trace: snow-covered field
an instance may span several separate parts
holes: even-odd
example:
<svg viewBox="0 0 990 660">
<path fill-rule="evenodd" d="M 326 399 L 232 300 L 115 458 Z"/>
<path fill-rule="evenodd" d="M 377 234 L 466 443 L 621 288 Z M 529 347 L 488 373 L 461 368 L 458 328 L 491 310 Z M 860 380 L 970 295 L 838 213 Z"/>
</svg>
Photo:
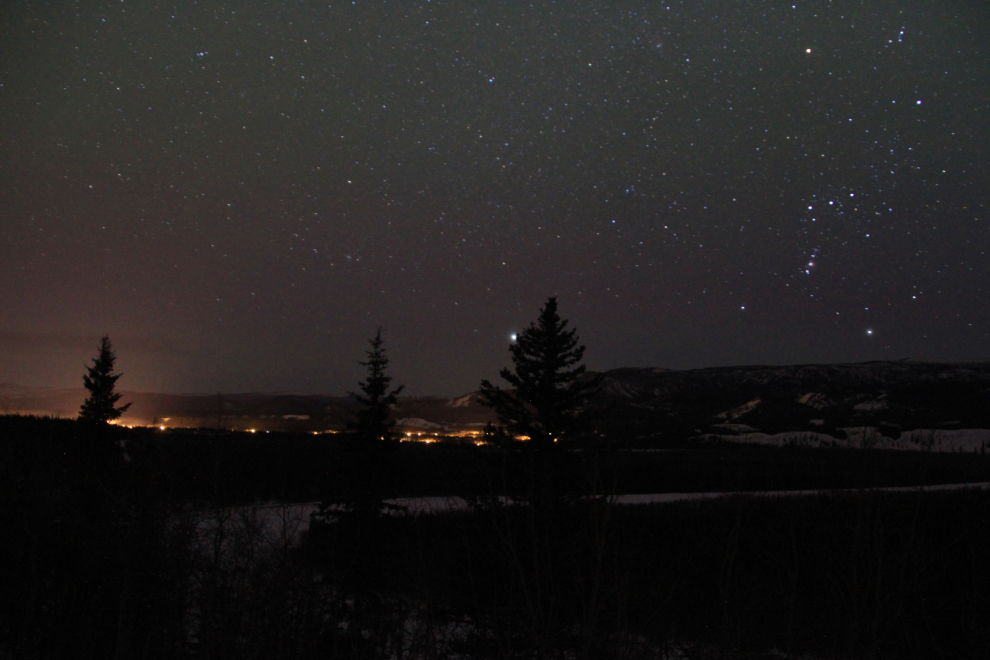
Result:
<svg viewBox="0 0 990 660">
<path fill-rule="evenodd" d="M 703 440 L 774 446 L 790 446 L 814 448 L 827 448 L 888 449 L 950 453 L 978 453 L 990 448 L 990 429 L 969 429 L 947 430 L 920 429 L 904 432 L 896 439 L 885 436 L 875 427 L 852 427 L 844 428 L 847 438 L 839 439 L 824 433 L 814 432 L 788 432 L 776 434 L 767 434 L 759 432 L 743 433 L 737 435 L 707 434 L 699 437 Z"/>
<path fill-rule="evenodd" d="M 844 428 L 846 439 L 838 439 L 824 433 L 810 432 L 792 432 L 773 434 L 746 432 L 736 435 L 708 434 L 700 437 L 705 440 L 783 447 L 882 449 L 952 453 L 983 453 L 990 445 L 990 429 L 931 430 L 921 429 L 905 432 L 895 439 L 883 435 L 874 427 Z M 239 534 L 249 533 L 265 547 L 284 548 L 298 544 L 307 530 L 311 516 L 319 507 L 319 502 L 286 504 L 270 503 L 220 509 L 197 513 L 194 521 L 200 547 L 217 544 L 222 548 L 227 530 L 237 529 Z M 841 490 L 799 490 L 785 491 L 625 494 L 611 496 L 611 503 L 619 505 L 670 503 L 713 499 L 727 496 L 786 497 L 817 495 L 828 493 L 856 492 L 861 489 Z M 390 515 L 426 515 L 470 510 L 476 502 L 459 496 L 402 498 L 386 500 Z M 990 482 L 908 488 L 870 489 L 889 492 L 930 491 L 970 488 L 990 489 Z M 502 504 L 512 504 L 512 499 L 501 497 Z"/>
<path fill-rule="evenodd" d="M 215 547 L 218 552 L 223 552 L 228 540 L 236 536 L 242 539 L 246 533 L 262 548 L 273 550 L 289 548 L 298 544 L 307 530 L 311 515 L 319 509 L 319 502 L 305 503 L 270 503 L 217 509 L 197 513 L 195 524 L 197 545 L 201 547 Z M 863 489 L 854 489 L 673 493 L 626 494 L 610 496 L 609 501 L 616 505 L 640 505 L 708 500 L 726 497 L 795 497 L 864 492 L 930 492 L 967 489 L 990 490 L 990 481 L 917 487 L 894 487 Z M 475 503 L 461 496 L 400 498 L 386 500 L 391 515 L 426 515 L 470 510 Z M 512 504 L 510 498 L 501 498 L 502 504 Z"/>
<path fill-rule="evenodd" d="M 185 522 L 192 523 L 193 542 L 190 549 L 199 559 L 194 565 L 205 567 L 197 575 L 203 580 L 219 575 L 249 592 L 248 577 L 273 565 L 271 558 L 287 558 L 290 551 L 298 546 L 307 530 L 311 515 L 319 509 L 319 503 L 278 504 L 270 503 L 192 512 Z M 420 648 L 427 638 L 434 649 L 433 657 L 464 658 L 454 648 L 479 632 L 475 623 L 467 615 L 438 620 L 414 601 L 393 597 L 390 603 L 397 615 L 393 637 L 404 651 L 386 657 L 416 657 L 410 649 Z M 920 487 L 900 487 L 868 489 L 807 490 L 749 492 L 658 493 L 616 495 L 609 500 L 619 506 L 687 502 L 737 496 L 754 497 L 794 497 L 861 492 L 927 492 L 966 489 L 990 490 L 990 481 Z M 685 660 L 692 658 L 738 657 L 709 644 L 667 644 L 659 646 L 635 635 L 615 641 L 633 657 L 652 657 L 665 660 Z M 447 512 L 468 511 L 476 503 L 460 497 L 421 497 L 388 500 L 391 515 L 428 515 Z M 198 644 L 199 611 L 194 608 L 190 613 L 189 640 Z M 786 659 L 795 657 L 772 649 L 762 657 Z M 348 628 L 347 607 L 341 607 L 339 627 Z M 194 590 L 207 588 L 192 580 Z M 354 604 L 349 600 L 341 601 L 349 607 Z M 331 586 L 326 594 L 335 595 Z"/>
</svg>

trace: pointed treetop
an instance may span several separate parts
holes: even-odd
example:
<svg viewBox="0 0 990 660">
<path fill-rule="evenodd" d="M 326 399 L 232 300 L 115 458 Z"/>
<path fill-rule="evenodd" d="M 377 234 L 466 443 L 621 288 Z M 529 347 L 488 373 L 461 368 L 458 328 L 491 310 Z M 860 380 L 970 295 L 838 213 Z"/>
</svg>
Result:
<svg viewBox="0 0 990 660">
<path fill-rule="evenodd" d="M 363 394 L 349 392 L 362 406 L 357 415 L 357 420 L 353 427 L 361 438 L 373 440 L 391 439 L 394 422 L 390 419 L 392 406 L 396 404 L 398 396 L 405 387 L 400 386 L 389 392 L 389 387 L 393 379 L 385 373 L 389 362 L 383 345 L 382 328 L 379 327 L 373 339 L 369 340 L 371 350 L 366 351 L 367 361 L 358 362 L 367 369 L 367 379 L 358 383 Z"/>
<path fill-rule="evenodd" d="M 80 421 L 102 424 L 118 419 L 130 407 L 130 403 L 117 407 L 117 403 L 123 395 L 114 391 L 116 382 L 123 374 L 114 374 L 113 370 L 116 358 L 109 337 L 105 335 L 101 338 L 98 356 L 93 359 L 93 366 L 86 368 L 88 372 L 83 375 L 84 386 L 90 393 L 80 410 L 79 417 Z"/>
<path fill-rule="evenodd" d="M 575 432 L 589 398 L 597 392 L 601 377 L 585 377 L 586 367 L 580 364 L 586 348 L 580 344 L 575 329 L 568 329 L 568 322 L 558 315 L 556 297 L 549 297 L 538 318 L 519 334 L 509 349 L 514 369 L 503 368 L 499 375 L 513 387 L 514 391 L 502 390 L 485 379 L 481 385 L 481 397 L 484 404 L 494 408 L 502 425 L 515 435 L 527 436 L 538 446 L 544 446 Z"/>
</svg>

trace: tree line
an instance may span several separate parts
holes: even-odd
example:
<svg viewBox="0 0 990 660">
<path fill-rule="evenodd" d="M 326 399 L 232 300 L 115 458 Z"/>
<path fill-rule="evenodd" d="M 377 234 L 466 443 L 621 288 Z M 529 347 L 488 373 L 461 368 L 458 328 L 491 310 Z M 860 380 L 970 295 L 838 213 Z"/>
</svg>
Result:
<svg viewBox="0 0 990 660">
<path fill-rule="evenodd" d="M 753 479 L 774 460 L 786 474 L 828 456 L 828 471 L 847 469 L 842 457 L 879 476 L 891 467 L 881 454 L 703 447 L 684 454 L 615 452 L 587 437 L 597 414 L 589 402 L 601 383 L 582 368 L 584 349 L 551 298 L 511 348 L 503 386 L 482 382 L 482 395 L 500 421 L 487 432 L 500 449 L 399 447 L 389 409 L 402 389 L 393 385 L 381 330 L 371 339 L 363 362 L 367 374 L 353 393 L 360 407 L 347 436 L 332 439 L 177 433 L 115 427 L 108 423 L 126 408 L 115 394 L 114 352 L 107 337 L 86 375 L 93 388 L 83 421 L 9 417 L 0 422 L 0 658 L 493 658 L 875 658 L 990 658 L 990 573 L 986 491 L 826 495 L 810 498 L 733 498 L 674 505 L 614 506 L 609 494 L 725 486 L 708 480 L 728 471 Z M 323 471 L 337 486 L 303 528 L 301 542 L 271 525 L 271 510 L 289 515 L 294 507 L 253 500 L 193 499 L 179 473 L 194 461 L 202 464 L 188 478 L 198 483 L 251 468 L 249 480 L 277 472 L 277 480 L 314 480 Z M 430 516 L 396 515 L 394 496 L 414 490 L 388 484 L 397 471 L 416 473 L 418 460 L 429 461 L 434 475 L 482 462 L 471 494 L 457 486 L 443 492 L 468 498 L 469 509 Z M 910 455 L 923 472 L 950 461 L 982 468 L 981 457 Z M 322 451 L 277 463 L 305 443 Z M 663 478 L 633 470 L 647 464 L 668 466 Z M 297 468 L 303 461 L 334 466 L 302 475 Z"/>
<path fill-rule="evenodd" d="M 501 369 L 500 375 L 512 388 L 504 389 L 484 379 L 480 385 L 482 403 L 494 409 L 501 424 L 489 431 L 501 438 L 525 438 L 535 447 L 546 449 L 552 443 L 575 436 L 590 417 L 585 406 L 601 385 L 601 376 L 586 377 L 586 366 L 581 363 L 586 348 L 580 343 L 575 329 L 568 329 L 568 322 L 558 315 L 556 297 L 550 296 L 541 309 L 538 318 L 516 336 L 509 350 L 513 367 Z M 391 410 L 404 386 L 388 390 L 393 378 L 386 373 L 389 362 L 380 326 L 366 351 L 367 361 L 358 362 L 367 369 L 367 378 L 359 383 L 360 393 L 348 392 L 360 405 L 350 429 L 365 443 L 393 440 L 395 421 L 391 419 Z M 114 372 L 116 357 L 109 336 L 103 335 L 97 355 L 83 376 L 84 386 L 89 393 L 80 410 L 78 419 L 89 424 L 106 424 L 119 419 L 132 404 L 116 405 L 123 396 L 114 390 L 122 374 Z"/>
<path fill-rule="evenodd" d="M 480 382 L 481 402 L 495 411 L 500 424 L 487 427 L 486 437 L 502 444 L 521 440 L 539 458 L 536 481 L 545 482 L 552 468 L 550 457 L 558 443 L 568 441 L 586 432 L 590 421 L 601 412 L 589 409 L 589 402 L 600 389 L 602 376 L 589 376 L 582 361 L 586 347 L 580 344 L 576 329 L 559 316 L 557 298 L 551 295 L 542 307 L 537 318 L 518 334 L 509 349 L 512 365 L 501 370 L 500 375 L 510 387 L 503 388 L 485 379 Z M 382 506 L 381 490 L 375 487 L 375 458 L 397 439 L 392 410 L 404 386 L 391 388 L 392 378 L 388 373 L 389 359 L 384 345 L 383 330 L 379 327 L 361 364 L 367 371 L 366 379 L 358 383 L 360 392 L 348 392 L 360 406 L 349 428 L 353 452 L 364 459 L 355 462 L 357 471 L 354 495 L 348 506 L 355 510 L 380 510 Z M 97 356 L 82 378 L 89 393 L 79 412 L 78 420 L 90 425 L 105 425 L 120 418 L 132 404 L 118 405 L 122 395 L 114 390 L 121 375 L 114 372 L 116 357 L 109 336 L 102 336 Z M 530 497 L 540 497 L 536 484 Z"/>
</svg>

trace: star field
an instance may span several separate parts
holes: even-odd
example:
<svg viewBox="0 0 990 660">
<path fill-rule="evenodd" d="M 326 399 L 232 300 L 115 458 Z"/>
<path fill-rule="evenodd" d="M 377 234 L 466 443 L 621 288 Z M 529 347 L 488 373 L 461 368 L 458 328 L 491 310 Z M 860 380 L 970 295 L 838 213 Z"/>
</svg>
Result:
<svg viewBox="0 0 990 660">
<path fill-rule="evenodd" d="M 455 394 L 474 389 L 507 362 L 507 338 L 531 321 L 548 295 L 559 295 L 562 315 L 578 327 L 592 370 L 625 366 L 690 367 L 904 358 L 958 360 L 990 357 L 988 194 L 990 190 L 990 10 L 977 3 L 703 2 L 507 2 L 139 3 L 17 3 L 0 11 L 0 317 L 0 382 L 74 386 L 101 333 L 115 340 L 125 389 L 192 391 L 283 390 L 338 393 L 354 388 L 366 340 L 382 324 L 394 376 L 413 394 Z"/>
</svg>

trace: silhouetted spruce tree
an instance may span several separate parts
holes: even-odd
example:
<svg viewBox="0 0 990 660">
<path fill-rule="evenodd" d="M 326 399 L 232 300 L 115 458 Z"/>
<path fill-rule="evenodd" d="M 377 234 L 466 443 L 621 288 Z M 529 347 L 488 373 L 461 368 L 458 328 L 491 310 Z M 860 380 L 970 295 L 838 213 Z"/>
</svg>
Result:
<svg viewBox="0 0 990 660">
<path fill-rule="evenodd" d="M 367 360 L 359 363 L 367 369 L 367 379 L 359 383 L 361 393 L 348 392 L 359 404 L 355 421 L 349 425 L 350 439 L 350 463 L 348 493 L 345 509 L 348 518 L 363 525 L 369 522 L 380 514 L 384 508 L 383 483 L 387 466 L 382 455 L 395 436 L 392 409 L 405 386 L 400 386 L 390 391 L 392 379 L 386 372 L 388 361 L 380 327 L 370 342 L 371 349 L 366 352 Z M 332 518 L 333 503 L 328 500 L 322 504 L 317 517 L 324 520 Z"/>
<path fill-rule="evenodd" d="M 564 587 L 568 571 L 573 567 L 579 574 L 598 575 L 594 558 L 579 569 L 568 557 L 600 557 L 602 545 L 584 546 L 584 540 L 607 538 L 601 516 L 576 517 L 572 507 L 567 507 L 559 487 L 559 463 L 575 458 L 557 449 L 579 436 L 592 417 L 587 404 L 600 387 L 601 377 L 586 375 L 586 367 L 581 364 L 585 350 L 573 329 L 558 315 L 556 297 L 548 298 L 537 320 L 520 333 L 510 349 L 513 367 L 501 369 L 500 375 L 513 389 L 504 390 L 483 379 L 481 386 L 481 402 L 495 410 L 501 427 L 510 436 L 529 436 L 520 464 L 529 478 L 518 495 L 530 505 L 516 512 L 506 508 L 504 516 L 495 516 L 499 560 L 494 569 L 519 590 L 518 603 L 525 606 L 526 616 L 516 621 L 521 633 L 530 640 L 538 655 L 553 656 L 560 632 L 558 615 L 578 599 L 586 613 L 597 607 L 592 596 L 583 589 L 573 592 Z"/>
<path fill-rule="evenodd" d="M 343 636 L 347 644 L 360 646 L 366 643 L 360 633 L 374 617 L 380 603 L 375 589 L 385 574 L 383 568 L 388 562 L 382 558 L 388 547 L 382 540 L 381 515 L 387 507 L 384 501 L 389 466 L 384 453 L 395 438 L 391 409 L 403 387 L 390 390 L 392 379 L 386 372 L 388 361 L 380 327 L 370 343 L 366 361 L 359 363 L 367 369 L 367 379 L 359 383 L 360 393 L 349 393 L 360 405 L 354 422 L 349 429 L 351 437 L 345 498 L 343 502 L 334 497 L 327 498 L 314 515 L 309 538 L 313 545 L 326 559 L 341 580 L 340 588 L 351 596 L 349 629 Z"/>
<path fill-rule="evenodd" d="M 114 391 L 116 383 L 122 374 L 114 374 L 113 370 L 116 358 L 109 337 L 105 335 L 101 339 L 99 353 L 97 357 L 93 359 L 93 367 L 87 367 L 87 373 L 83 375 L 84 386 L 91 393 L 81 406 L 78 420 L 90 423 L 105 424 L 120 417 L 130 407 L 130 403 L 117 407 L 117 403 L 123 395 Z"/>
<path fill-rule="evenodd" d="M 568 322 L 558 317 L 556 297 L 550 297 L 542 308 L 538 320 L 521 332 L 509 348 L 514 369 L 503 368 L 499 375 L 512 386 L 513 390 L 503 390 L 486 380 L 481 381 L 481 402 L 494 409 L 502 426 L 512 435 L 529 437 L 534 448 L 549 448 L 555 441 L 570 439 L 587 416 L 586 409 L 589 400 L 599 389 L 602 376 L 585 377 L 586 367 L 580 364 L 586 347 L 580 345 L 575 329 L 567 329 Z"/>
<path fill-rule="evenodd" d="M 372 443 L 394 439 L 393 429 L 396 423 L 391 418 L 391 409 L 396 403 L 398 394 L 405 388 L 400 386 L 390 392 L 388 391 L 392 378 L 386 375 L 386 369 L 389 362 L 383 345 L 382 329 L 378 328 L 375 337 L 369 341 L 372 350 L 366 352 L 367 361 L 358 363 L 367 368 L 367 380 L 358 383 L 363 394 L 348 393 L 362 405 L 357 414 L 357 421 L 352 426 L 357 442 L 369 448 L 375 447 Z"/>
</svg>

